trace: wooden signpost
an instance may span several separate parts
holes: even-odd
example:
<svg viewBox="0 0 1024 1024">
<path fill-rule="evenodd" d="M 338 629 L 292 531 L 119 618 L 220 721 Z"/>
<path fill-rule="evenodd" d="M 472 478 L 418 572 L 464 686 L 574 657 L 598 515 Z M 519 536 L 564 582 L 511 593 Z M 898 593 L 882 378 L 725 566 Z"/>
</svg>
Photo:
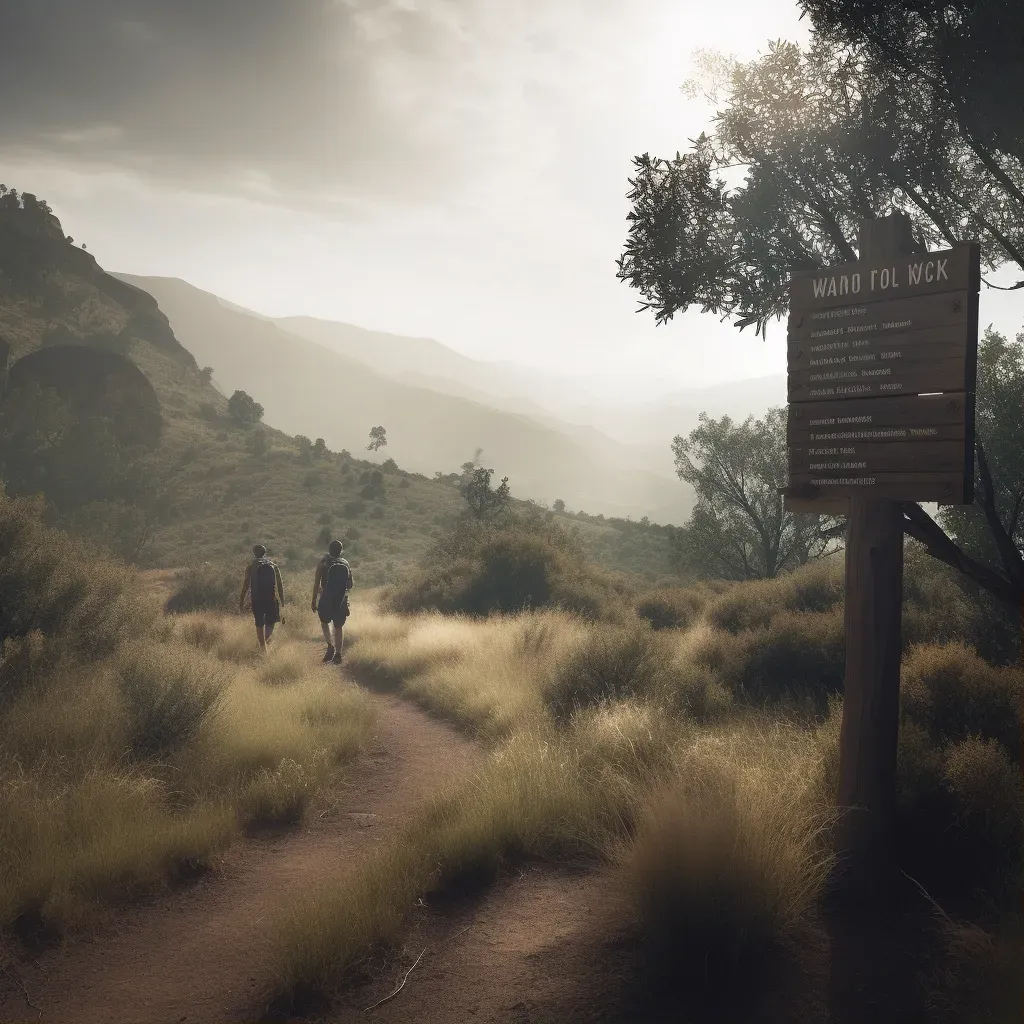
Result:
<svg viewBox="0 0 1024 1024">
<path fill-rule="evenodd" d="M 908 218 L 899 213 L 861 225 L 859 262 L 819 270 L 794 272 L 791 279 L 788 354 L 790 403 L 787 430 L 790 478 L 785 500 L 787 510 L 847 515 L 845 624 L 846 652 L 843 719 L 840 738 L 839 849 L 855 891 L 869 895 L 882 877 L 895 791 L 898 731 L 903 559 L 903 502 L 973 503 L 975 393 L 981 252 L 975 242 L 927 254 L 913 238 Z"/>
</svg>

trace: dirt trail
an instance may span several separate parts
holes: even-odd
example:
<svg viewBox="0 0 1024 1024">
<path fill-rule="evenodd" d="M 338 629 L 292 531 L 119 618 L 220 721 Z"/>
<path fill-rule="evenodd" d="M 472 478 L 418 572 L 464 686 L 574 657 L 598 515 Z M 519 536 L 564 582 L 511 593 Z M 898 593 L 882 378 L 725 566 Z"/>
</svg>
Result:
<svg viewBox="0 0 1024 1024">
<path fill-rule="evenodd" d="M 372 983 L 346 994 L 325 1019 L 323 1024 L 349 1024 L 358 1020 L 372 1024 L 466 1024 L 599 1024 L 635 1019 L 621 1006 L 621 976 L 629 971 L 628 955 L 617 949 L 623 913 L 615 887 L 602 871 L 584 874 L 549 868 L 531 867 L 497 887 L 479 903 L 443 913 L 424 911 L 406 938 L 404 956 Z M 367 1008 L 393 992 L 422 951 L 422 955 L 398 995 L 368 1012 Z"/>
<path fill-rule="evenodd" d="M 31 965 L 16 968 L 38 1013 L 29 1008 L 19 987 L 0 980 L 0 1019 L 93 1024 L 201 1024 L 252 1019 L 254 1010 L 264 1002 L 274 915 L 318 881 L 338 878 L 339 866 L 359 864 L 407 821 L 426 796 L 470 766 L 482 754 L 470 741 L 396 697 L 378 694 L 379 724 L 369 748 L 348 778 L 347 791 L 337 810 L 298 832 L 243 843 L 228 856 L 221 870 L 186 889 L 117 916 L 117 924 L 43 955 Z"/>
</svg>

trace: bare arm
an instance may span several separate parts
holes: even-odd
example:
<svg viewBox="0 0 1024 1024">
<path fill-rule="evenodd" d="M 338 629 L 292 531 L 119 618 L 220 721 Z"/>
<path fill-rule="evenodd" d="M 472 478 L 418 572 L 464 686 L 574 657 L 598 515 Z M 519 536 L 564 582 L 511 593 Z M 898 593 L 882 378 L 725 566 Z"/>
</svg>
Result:
<svg viewBox="0 0 1024 1024">
<path fill-rule="evenodd" d="M 250 587 L 252 565 L 247 565 L 244 576 L 239 602 L 239 609 L 241 610 L 244 606 L 245 596 Z"/>
</svg>

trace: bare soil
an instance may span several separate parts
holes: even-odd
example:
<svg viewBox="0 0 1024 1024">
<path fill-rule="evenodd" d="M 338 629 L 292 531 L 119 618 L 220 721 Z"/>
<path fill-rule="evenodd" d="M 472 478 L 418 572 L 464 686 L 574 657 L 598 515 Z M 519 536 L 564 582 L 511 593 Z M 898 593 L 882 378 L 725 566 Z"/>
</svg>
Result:
<svg viewBox="0 0 1024 1024">
<path fill-rule="evenodd" d="M 429 794 L 470 767 L 481 754 L 471 742 L 397 698 L 386 694 L 373 697 L 379 704 L 379 725 L 369 748 L 353 770 L 335 810 L 296 831 L 247 841 L 230 851 L 217 871 L 179 891 L 119 913 L 92 932 L 33 958 L 9 965 L 0 976 L 0 1019 L 76 1024 L 194 1024 L 255 1019 L 265 1001 L 273 935 L 269 931 L 277 912 L 317 882 L 337 879 L 347 865 L 358 865 L 405 823 Z"/>
</svg>

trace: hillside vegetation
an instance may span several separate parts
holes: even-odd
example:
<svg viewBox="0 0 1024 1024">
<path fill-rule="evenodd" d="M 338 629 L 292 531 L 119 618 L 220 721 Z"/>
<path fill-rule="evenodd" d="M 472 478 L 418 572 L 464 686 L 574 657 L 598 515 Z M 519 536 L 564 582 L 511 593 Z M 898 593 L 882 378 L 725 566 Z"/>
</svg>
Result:
<svg viewBox="0 0 1024 1024">
<path fill-rule="evenodd" d="M 350 629 L 349 670 L 367 685 L 390 687 L 472 734 L 492 750 L 485 769 L 439 796 L 378 859 L 330 893 L 319 889 L 285 916 L 280 946 L 280 987 L 286 1003 L 347 984 L 369 953 L 399 942 L 414 902 L 468 885 L 487 885 L 522 858 L 607 867 L 609 881 L 633 909 L 622 923 L 647 982 L 711 1019 L 794 1019 L 819 1019 L 827 981 L 820 952 L 837 782 L 842 650 L 842 561 L 832 559 L 774 581 L 643 594 L 627 607 L 609 584 L 599 623 L 557 607 L 477 618 L 480 608 L 407 614 L 424 593 L 420 582 L 381 597 L 406 613 L 364 613 Z M 936 563 L 914 557 L 908 561 L 897 840 L 899 867 L 925 891 L 916 912 L 931 924 L 935 948 L 917 950 L 918 989 L 930 1020 L 1002 1020 L 1021 950 L 1007 942 L 1019 925 L 1017 896 L 1024 868 L 1024 799 L 1020 787 L 1024 671 L 987 664 L 966 637 L 985 649 L 989 625 Z M 505 558 L 500 546 L 471 546 L 470 566 L 479 577 Z M 675 627 L 651 628 L 651 605 L 683 616 Z M 557 577 L 560 549 L 547 549 L 548 569 Z"/>
<path fill-rule="evenodd" d="M 550 504 L 561 497 L 571 508 L 677 523 L 684 521 L 692 503 L 692 493 L 675 478 L 669 447 L 626 446 L 594 429 L 581 429 L 498 408 L 486 394 L 470 398 L 403 381 L 377 370 L 369 353 L 357 358 L 354 350 L 345 354 L 283 329 L 278 323 L 231 308 L 215 296 L 174 279 L 128 277 L 123 278 L 153 293 L 180 339 L 202 365 L 213 366 L 215 379 L 229 392 L 243 388 L 265 406 L 268 420 L 287 431 L 322 436 L 332 448 L 356 448 L 374 423 L 388 429 L 388 451 L 402 467 L 427 475 L 455 469 L 480 447 L 490 463 L 509 476 L 515 494 Z M 368 348 L 378 341 L 369 331 L 360 343 Z"/>
<path fill-rule="evenodd" d="M 88 918 L 95 904 L 121 900 L 167 882 L 206 870 L 244 829 L 299 822 L 309 807 L 323 803 L 337 784 L 340 770 L 358 753 L 375 720 L 369 698 L 354 689 L 338 689 L 308 657 L 307 647 L 283 627 L 268 660 L 257 663 L 249 624 L 211 614 L 164 619 L 144 594 L 134 570 L 94 557 L 60 558 L 72 550 L 70 538 L 42 525 L 40 503 L 15 501 L 0 493 L 0 640 L 0 927 L 29 940 L 66 931 Z"/>
<path fill-rule="evenodd" d="M 261 423 L 239 423 L 229 415 L 228 400 L 182 346 L 152 296 L 102 271 L 91 256 L 72 244 L 48 209 L 32 197 L 28 208 L 8 196 L 0 211 L 0 334 L 12 347 L 12 360 L 58 341 L 119 351 L 137 365 L 153 385 L 165 420 L 160 447 L 124 473 L 120 463 L 112 475 L 98 461 L 99 447 L 71 443 L 88 433 L 64 423 L 45 401 L 29 403 L 37 422 L 31 431 L 11 407 L 11 424 L 0 424 L 0 448 L 29 465 L 46 456 L 54 436 L 65 437 L 63 456 L 45 488 L 51 520 L 138 564 L 174 568 L 207 562 L 238 575 L 253 542 L 264 542 L 288 572 L 302 570 L 324 551 L 326 533 L 340 537 L 364 585 L 398 581 L 442 534 L 462 503 L 451 477 L 436 482 L 434 472 L 455 471 L 481 443 L 469 430 L 459 442 L 458 456 L 450 466 L 433 466 L 428 476 L 383 467 L 376 462 L 326 450 L 317 458 L 303 441 Z M 579 519 L 581 541 L 600 559 L 653 580 L 674 580 L 669 530 L 593 516 Z M 347 443 L 356 455 L 364 447 L 369 426 L 380 421 L 375 410 Z M 23 491 L 6 481 L 9 492 L 31 494 L 43 484 L 27 464 Z M 104 474 L 116 477 L 117 486 L 100 487 Z M 267 394 L 253 396 L 269 404 Z"/>
</svg>

